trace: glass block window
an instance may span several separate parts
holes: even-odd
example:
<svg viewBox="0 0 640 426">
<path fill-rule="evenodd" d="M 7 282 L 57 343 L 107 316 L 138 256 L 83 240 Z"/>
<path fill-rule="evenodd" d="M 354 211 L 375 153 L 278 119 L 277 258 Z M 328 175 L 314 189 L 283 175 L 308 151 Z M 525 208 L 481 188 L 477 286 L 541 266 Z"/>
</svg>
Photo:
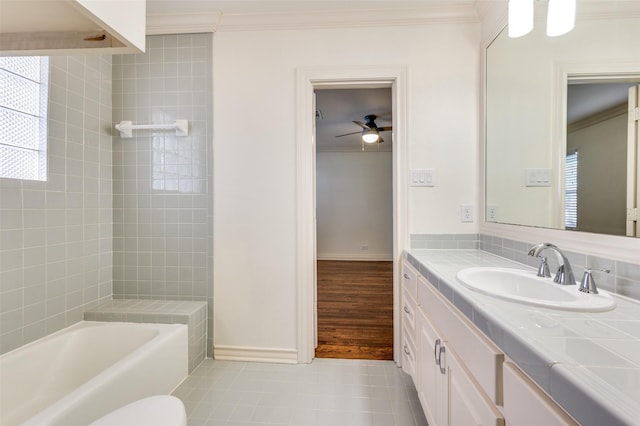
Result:
<svg viewBox="0 0 640 426">
<path fill-rule="evenodd" d="M 46 180 L 47 115 L 49 67 L 49 57 L 0 57 L 0 177 L 31 180 Z"/>
<path fill-rule="evenodd" d="M 577 198 L 578 186 L 577 182 L 578 164 L 578 153 L 576 150 L 575 152 L 567 155 L 565 165 L 565 228 L 569 230 L 573 230 L 577 228 Z"/>
</svg>

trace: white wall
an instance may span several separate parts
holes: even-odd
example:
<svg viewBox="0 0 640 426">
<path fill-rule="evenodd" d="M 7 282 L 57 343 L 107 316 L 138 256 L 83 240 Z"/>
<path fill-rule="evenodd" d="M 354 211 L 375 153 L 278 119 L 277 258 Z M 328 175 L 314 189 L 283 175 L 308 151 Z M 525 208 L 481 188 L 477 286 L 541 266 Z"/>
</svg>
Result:
<svg viewBox="0 0 640 426">
<path fill-rule="evenodd" d="M 297 335 L 296 316 L 296 149 L 295 72 L 298 67 L 350 67 L 388 65 L 408 66 L 409 72 L 408 124 L 409 167 L 435 168 L 438 186 L 434 188 L 417 188 L 410 192 L 409 216 L 411 233 L 477 232 L 477 224 L 459 224 L 459 204 L 476 202 L 477 196 L 477 154 L 479 25 L 470 22 L 433 25 L 394 27 L 217 32 L 214 37 L 214 344 L 216 351 L 275 350 L 275 355 L 295 353 Z"/>
<path fill-rule="evenodd" d="M 350 260 L 393 260 L 393 230 L 392 155 L 390 151 L 359 152 L 318 152 L 316 158 L 317 259 Z"/>
</svg>

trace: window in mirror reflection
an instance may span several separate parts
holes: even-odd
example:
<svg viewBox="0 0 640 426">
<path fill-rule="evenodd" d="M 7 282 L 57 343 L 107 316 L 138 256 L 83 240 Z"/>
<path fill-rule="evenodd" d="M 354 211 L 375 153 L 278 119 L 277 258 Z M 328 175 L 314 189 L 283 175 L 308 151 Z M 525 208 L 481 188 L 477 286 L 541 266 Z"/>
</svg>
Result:
<svg viewBox="0 0 640 426">
<path fill-rule="evenodd" d="M 577 187 L 578 153 L 576 150 L 575 152 L 571 153 L 566 156 L 565 169 L 565 228 L 569 230 L 574 230 L 577 226 Z"/>
</svg>

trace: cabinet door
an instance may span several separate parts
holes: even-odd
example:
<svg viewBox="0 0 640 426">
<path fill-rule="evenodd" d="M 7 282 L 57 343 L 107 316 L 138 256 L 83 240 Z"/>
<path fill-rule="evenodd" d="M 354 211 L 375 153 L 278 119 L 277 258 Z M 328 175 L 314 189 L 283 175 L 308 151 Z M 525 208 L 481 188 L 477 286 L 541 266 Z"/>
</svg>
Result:
<svg viewBox="0 0 640 426">
<path fill-rule="evenodd" d="M 472 425 L 493 426 L 504 426 L 504 419 L 502 415 L 462 365 L 453 351 L 447 350 L 447 366 L 449 382 L 450 399 L 449 400 L 449 425 L 454 426 L 468 426 Z"/>
<path fill-rule="evenodd" d="M 435 329 L 420 309 L 416 316 L 418 355 L 418 381 L 417 386 L 419 398 L 427 419 L 429 426 L 448 425 L 448 398 L 445 360 L 444 356 L 445 352 L 443 343 Z M 443 373 L 440 368 L 441 364 L 445 368 Z"/>
<path fill-rule="evenodd" d="M 504 366 L 504 414 L 509 424 L 518 425 L 572 426 L 579 425 L 567 414 L 548 396 L 517 367 L 508 361 Z"/>
</svg>

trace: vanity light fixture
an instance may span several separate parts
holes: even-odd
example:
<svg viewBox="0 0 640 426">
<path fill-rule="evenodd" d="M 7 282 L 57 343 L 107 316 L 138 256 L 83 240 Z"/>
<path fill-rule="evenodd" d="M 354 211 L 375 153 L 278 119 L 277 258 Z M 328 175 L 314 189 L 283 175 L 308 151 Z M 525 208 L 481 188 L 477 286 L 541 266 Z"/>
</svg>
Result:
<svg viewBox="0 0 640 426">
<path fill-rule="evenodd" d="M 547 23 L 546 34 L 552 37 L 562 35 L 572 30 L 575 24 L 576 0 L 549 0 L 547 16 Z"/>
<path fill-rule="evenodd" d="M 534 13 L 533 0 L 509 0 L 508 7 L 508 33 L 509 37 L 514 38 L 520 37 L 525 35 L 533 29 L 534 19 Z"/>
<path fill-rule="evenodd" d="M 576 0 L 549 0 L 548 5 L 546 35 L 552 37 L 562 35 L 572 30 L 575 24 Z M 525 35 L 533 29 L 534 21 L 534 0 L 509 0 L 508 7 L 508 33 L 509 37 L 514 38 L 520 37 Z"/>
</svg>

